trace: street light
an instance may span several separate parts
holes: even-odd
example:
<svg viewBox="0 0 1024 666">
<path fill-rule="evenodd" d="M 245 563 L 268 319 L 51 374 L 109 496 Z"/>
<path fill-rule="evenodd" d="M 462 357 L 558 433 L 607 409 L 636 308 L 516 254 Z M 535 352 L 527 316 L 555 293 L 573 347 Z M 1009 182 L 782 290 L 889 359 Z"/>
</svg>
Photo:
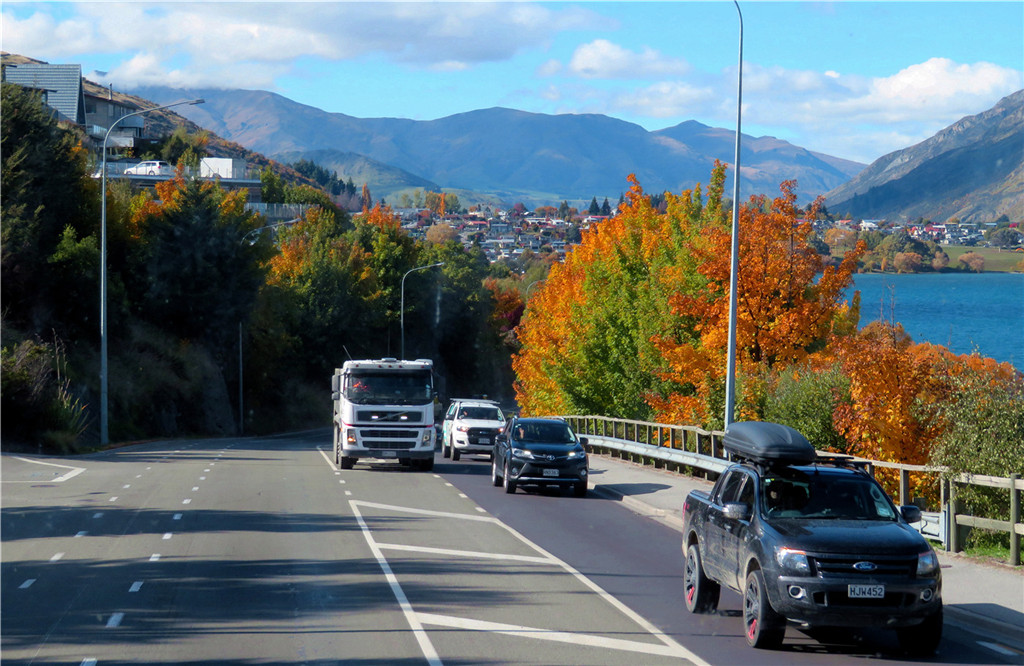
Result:
<svg viewBox="0 0 1024 666">
<path fill-rule="evenodd" d="M 733 421 L 735 402 L 735 384 L 737 305 L 739 212 L 740 156 L 742 90 L 743 28 L 742 14 L 737 0 L 733 0 L 739 19 L 739 49 L 737 79 L 737 102 L 734 165 L 734 178 L 732 218 L 730 293 L 730 303 L 728 333 L 727 370 L 724 423 L 726 429 Z"/>
<path fill-rule="evenodd" d="M 112 131 L 116 125 L 126 118 L 181 105 L 194 105 L 204 103 L 204 99 L 193 99 L 141 110 L 127 114 L 115 120 L 105 134 L 102 147 L 101 188 L 101 219 L 100 326 L 101 343 L 100 352 L 101 359 L 100 376 L 100 442 L 102 446 L 109 443 L 108 428 L 108 376 L 107 353 L 108 346 L 107 333 L 107 243 L 106 220 L 106 162 L 107 142 Z"/>
<path fill-rule="evenodd" d="M 439 262 L 433 264 L 416 267 L 409 270 L 404 274 L 401 283 L 400 319 L 401 329 L 401 356 L 402 360 L 405 360 L 404 328 L 404 286 L 406 277 L 411 273 L 415 271 L 423 270 L 435 267 L 443 266 L 445 262 Z"/>
</svg>

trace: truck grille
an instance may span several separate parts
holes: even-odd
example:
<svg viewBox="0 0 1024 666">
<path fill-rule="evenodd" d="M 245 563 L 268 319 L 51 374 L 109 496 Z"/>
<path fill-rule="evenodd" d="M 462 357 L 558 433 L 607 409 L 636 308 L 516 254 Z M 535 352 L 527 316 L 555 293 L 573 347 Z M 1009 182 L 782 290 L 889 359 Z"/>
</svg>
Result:
<svg viewBox="0 0 1024 666">
<path fill-rule="evenodd" d="M 498 430 L 497 428 L 470 428 L 467 435 L 470 437 L 472 442 L 476 443 L 480 440 L 486 439 L 492 446 Z"/>
<path fill-rule="evenodd" d="M 365 429 L 360 431 L 364 438 L 399 438 L 416 439 L 419 433 L 411 430 L 401 430 Z"/>
<path fill-rule="evenodd" d="M 917 557 L 854 556 L 836 555 L 819 555 L 808 555 L 811 564 L 812 570 L 824 578 L 835 576 L 847 577 L 861 575 L 879 578 L 884 577 L 913 578 L 916 572 L 917 564 Z M 868 572 L 857 569 L 854 565 L 861 562 L 871 562 L 876 567 Z"/>
</svg>

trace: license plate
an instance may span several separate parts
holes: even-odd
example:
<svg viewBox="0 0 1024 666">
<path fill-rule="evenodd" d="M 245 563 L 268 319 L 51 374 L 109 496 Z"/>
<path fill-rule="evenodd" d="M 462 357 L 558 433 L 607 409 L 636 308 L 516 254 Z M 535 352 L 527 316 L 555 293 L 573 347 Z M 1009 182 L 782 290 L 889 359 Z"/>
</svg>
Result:
<svg viewBox="0 0 1024 666">
<path fill-rule="evenodd" d="M 885 594 L 885 585 L 866 585 L 850 584 L 848 587 L 848 598 L 884 598 Z"/>
<path fill-rule="evenodd" d="M 393 458 L 397 457 L 397 452 L 393 451 L 381 451 L 381 458 Z"/>
<path fill-rule="evenodd" d="M 490 440 L 488 438 L 484 437 L 485 438 L 478 438 L 476 443 L 484 445 L 489 444 L 490 444 Z"/>
<path fill-rule="evenodd" d="M 548 477 L 557 477 L 559 474 L 559 470 L 555 469 L 543 469 L 543 476 Z"/>
</svg>

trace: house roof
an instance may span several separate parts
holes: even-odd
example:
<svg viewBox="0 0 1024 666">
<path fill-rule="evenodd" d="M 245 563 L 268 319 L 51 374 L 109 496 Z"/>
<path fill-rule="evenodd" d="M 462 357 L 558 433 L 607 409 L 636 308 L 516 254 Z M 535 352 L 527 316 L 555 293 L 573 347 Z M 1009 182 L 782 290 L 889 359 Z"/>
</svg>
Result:
<svg viewBox="0 0 1024 666">
<path fill-rule="evenodd" d="M 59 119 L 79 124 L 85 124 L 85 109 L 81 70 L 81 66 L 76 64 L 20 64 L 16 66 L 8 66 L 4 68 L 5 79 L 9 82 L 45 91 L 47 104 L 59 114 Z"/>
</svg>

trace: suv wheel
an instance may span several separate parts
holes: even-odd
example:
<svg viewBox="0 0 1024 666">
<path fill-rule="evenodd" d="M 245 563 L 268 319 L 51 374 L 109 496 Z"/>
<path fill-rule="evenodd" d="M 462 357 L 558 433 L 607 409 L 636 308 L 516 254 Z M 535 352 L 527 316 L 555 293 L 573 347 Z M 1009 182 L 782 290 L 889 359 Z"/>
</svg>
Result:
<svg viewBox="0 0 1024 666">
<path fill-rule="evenodd" d="M 492 486 L 497 487 L 502 485 L 503 478 L 498 472 L 498 463 L 492 454 L 491 477 Z"/>
<path fill-rule="evenodd" d="M 582 498 L 586 496 L 588 488 L 587 482 L 583 481 L 577 483 L 573 485 L 573 495 L 578 498 Z"/>
<path fill-rule="evenodd" d="M 516 490 L 517 485 L 515 481 L 511 479 L 511 474 L 506 463 L 503 470 L 503 485 L 504 489 L 507 494 L 514 494 Z"/>
</svg>

